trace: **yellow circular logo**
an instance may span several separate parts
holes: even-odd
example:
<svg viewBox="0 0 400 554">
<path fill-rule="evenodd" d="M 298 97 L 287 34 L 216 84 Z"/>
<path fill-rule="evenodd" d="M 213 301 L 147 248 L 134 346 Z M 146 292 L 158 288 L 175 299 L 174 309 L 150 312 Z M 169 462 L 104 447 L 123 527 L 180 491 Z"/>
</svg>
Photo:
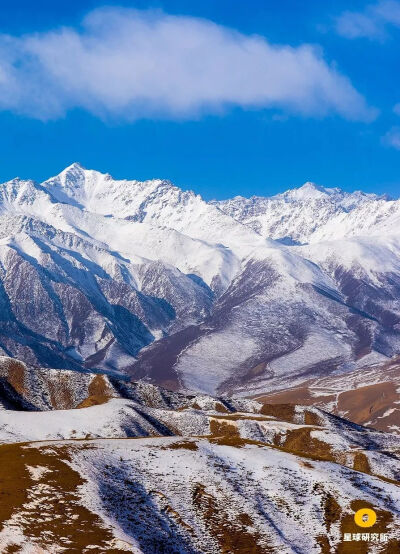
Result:
<svg viewBox="0 0 400 554">
<path fill-rule="evenodd" d="M 366 528 L 374 525 L 376 521 L 377 517 L 376 512 L 373 510 L 368 508 L 364 508 L 357 511 L 354 516 L 354 520 L 357 526 Z"/>
</svg>

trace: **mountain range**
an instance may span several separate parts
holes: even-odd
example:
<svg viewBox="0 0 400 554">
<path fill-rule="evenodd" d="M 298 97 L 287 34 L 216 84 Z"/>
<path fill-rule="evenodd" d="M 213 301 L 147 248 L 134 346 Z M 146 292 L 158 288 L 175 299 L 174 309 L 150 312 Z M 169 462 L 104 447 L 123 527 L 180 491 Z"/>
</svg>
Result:
<svg viewBox="0 0 400 554">
<path fill-rule="evenodd" d="M 41 184 L 18 178 L 0 185 L 0 552 L 94 552 L 150 554 L 310 553 L 397 552 L 399 547 L 400 349 L 400 202 L 387 197 L 320 187 L 311 183 L 272 197 L 209 202 L 164 180 L 126 181 L 74 164 Z M 354 521 L 355 512 L 373 508 L 377 518 L 366 539 Z"/>
<path fill-rule="evenodd" d="M 297 389 L 312 379 L 353 374 L 365 368 L 382 367 L 400 353 L 400 201 L 389 197 L 318 186 L 312 183 L 271 197 L 234 198 L 229 200 L 207 202 L 194 192 L 181 190 L 168 181 L 156 179 L 146 181 L 120 180 L 74 163 L 56 176 L 41 183 L 16 178 L 0 185 L 0 354 L 20 359 L 30 365 L 84 371 L 92 370 L 153 382 L 174 390 L 193 390 L 208 394 L 227 393 L 238 396 L 258 396 L 293 387 Z"/>
</svg>

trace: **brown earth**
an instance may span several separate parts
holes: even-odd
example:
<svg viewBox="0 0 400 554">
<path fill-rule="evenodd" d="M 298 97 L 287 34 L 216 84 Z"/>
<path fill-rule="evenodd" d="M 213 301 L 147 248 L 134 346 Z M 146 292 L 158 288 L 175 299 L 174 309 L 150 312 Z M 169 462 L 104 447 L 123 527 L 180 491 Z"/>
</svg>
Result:
<svg viewBox="0 0 400 554">
<path fill-rule="evenodd" d="M 337 409 L 339 412 L 345 414 L 346 418 L 361 424 L 365 424 L 373 420 L 377 423 L 377 418 L 379 418 L 389 409 L 395 407 L 394 401 L 400 400 L 400 396 L 396 391 L 396 384 L 393 382 L 385 382 L 372 385 L 361 387 L 355 390 L 341 393 L 338 398 Z M 393 414 L 391 418 L 386 417 L 384 423 L 385 428 L 391 423 L 400 425 L 400 411 L 397 407 L 397 415 Z"/>
<path fill-rule="evenodd" d="M 38 447 L 34 448 L 24 444 L 0 445 L 0 530 L 4 527 L 14 513 L 18 513 L 18 521 L 27 540 L 32 545 L 43 548 L 44 552 L 52 552 L 52 545 L 62 545 L 68 548 L 68 552 L 79 554 L 92 545 L 96 545 L 99 552 L 103 551 L 112 554 L 121 554 L 127 551 L 110 547 L 110 542 L 113 538 L 112 532 L 105 528 L 100 518 L 79 503 L 79 488 L 84 482 L 80 475 L 68 465 L 69 456 L 67 448 Z M 45 472 L 37 479 L 33 478 L 27 466 L 45 468 Z M 18 545 L 10 543 L 4 552 L 9 553 L 21 551 Z"/>
<path fill-rule="evenodd" d="M 371 470 L 369 462 L 367 457 L 364 453 L 360 452 L 356 452 L 354 456 L 353 463 L 353 469 L 357 471 L 360 471 L 366 473 L 371 473 Z"/>
<path fill-rule="evenodd" d="M 174 449 L 182 449 L 196 451 L 198 450 L 198 446 L 197 446 L 196 442 L 188 440 L 181 440 L 183 441 L 176 442 L 169 444 L 165 446 L 161 448 L 176 450 Z"/>
<path fill-rule="evenodd" d="M 25 365 L 17 360 L 11 359 L 9 364 L 7 368 L 8 378 L 9 383 L 14 389 L 17 393 L 23 396 L 26 394 L 25 383 Z"/>
<path fill-rule="evenodd" d="M 272 402 L 270 403 L 265 403 L 262 407 L 260 413 L 264 415 L 269 415 L 278 418 L 278 419 L 292 423 L 294 421 L 295 411 L 295 406 L 288 403 Z M 261 402 L 262 400 L 258 400 Z"/>
<path fill-rule="evenodd" d="M 239 437 L 240 435 L 237 426 L 233 423 L 229 423 L 229 421 L 225 421 L 217 419 L 211 418 L 210 421 L 210 431 L 211 435 L 217 436 L 234 437 Z"/>
<path fill-rule="evenodd" d="M 78 405 L 77 408 L 83 408 L 106 403 L 112 396 L 112 392 L 111 392 L 103 375 L 96 375 L 90 383 L 88 388 L 89 396 Z"/>
<path fill-rule="evenodd" d="M 312 456 L 318 459 L 322 460 L 335 461 L 335 457 L 330 446 L 330 445 L 315 438 L 311 437 L 312 428 L 307 427 L 292 430 L 287 432 L 286 436 L 283 442 L 279 444 L 284 450 L 295 454 Z"/>
<path fill-rule="evenodd" d="M 194 488 L 193 493 L 193 503 L 198 514 L 204 521 L 211 534 L 215 537 L 218 542 L 221 554 L 267 554 L 276 551 L 266 544 L 266 538 L 259 535 L 256 531 L 252 530 L 253 522 L 249 515 L 244 513 L 233 519 L 229 512 L 224 511 L 224 503 L 220 502 L 216 498 L 206 491 L 206 487 L 202 483 L 197 483 Z M 229 506 L 229 500 L 227 497 L 225 505 Z"/>
<path fill-rule="evenodd" d="M 59 378 L 55 383 L 51 380 L 48 381 L 48 385 L 52 407 L 55 409 L 69 409 L 73 404 L 73 397 L 70 386 L 69 381 L 67 376 L 60 374 Z"/>
<path fill-rule="evenodd" d="M 375 367 L 366 368 L 344 374 L 329 376 L 325 378 L 309 380 L 301 386 L 254 396 L 253 398 L 263 403 L 277 405 L 296 404 L 306 406 L 311 405 L 321 408 L 359 424 L 368 426 L 379 430 L 393 432 L 400 432 L 400 361 L 396 359 L 392 362 Z M 272 414 L 271 408 L 267 408 Z"/>
</svg>

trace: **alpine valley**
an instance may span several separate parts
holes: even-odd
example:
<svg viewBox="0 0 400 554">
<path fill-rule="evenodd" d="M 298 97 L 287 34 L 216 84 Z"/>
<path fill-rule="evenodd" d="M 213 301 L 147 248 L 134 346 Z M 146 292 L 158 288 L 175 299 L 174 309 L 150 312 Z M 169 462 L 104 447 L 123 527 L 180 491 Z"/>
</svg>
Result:
<svg viewBox="0 0 400 554">
<path fill-rule="evenodd" d="M 207 202 L 191 191 L 182 191 L 167 180 L 121 181 L 75 163 L 41 184 L 16 178 L 0 186 L 0 552 L 21 553 L 249 554 L 386 553 L 399 552 L 400 404 L 400 200 L 361 192 L 347 193 L 338 188 L 324 188 L 311 183 L 269 198 L 256 197 Z M 359 508 L 374 508 L 377 516 L 368 545 L 352 519 Z"/>
</svg>

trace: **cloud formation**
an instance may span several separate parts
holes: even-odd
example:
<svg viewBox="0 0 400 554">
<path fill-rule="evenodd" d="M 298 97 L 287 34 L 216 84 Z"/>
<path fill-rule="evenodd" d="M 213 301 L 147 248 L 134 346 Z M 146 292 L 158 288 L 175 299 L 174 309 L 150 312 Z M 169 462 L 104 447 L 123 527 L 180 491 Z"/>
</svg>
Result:
<svg viewBox="0 0 400 554">
<path fill-rule="evenodd" d="M 398 150 L 400 150 L 400 127 L 396 126 L 393 126 L 382 138 L 382 143 L 386 146 L 394 148 Z"/>
<path fill-rule="evenodd" d="M 367 5 L 364 11 L 345 11 L 336 19 L 336 30 L 340 35 L 350 39 L 365 37 L 374 40 L 383 40 L 387 35 L 387 26 L 400 26 L 400 2 L 396 0 L 382 0 L 376 3 Z"/>
<path fill-rule="evenodd" d="M 161 12 L 109 8 L 92 11 L 78 28 L 61 28 L 50 32 L 14 37 L 0 34 L 0 108 L 44 120 L 62 117 L 71 109 L 83 109 L 101 117 L 116 117 L 128 120 L 145 117 L 178 118 L 193 118 L 205 113 L 215 113 L 233 106 L 248 108 L 277 108 L 286 112 L 310 116 L 337 114 L 347 119 L 369 121 L 377 115 L 352 85 L 350 80 L 325 60 L 319 49 L 306 44 L 295 48 L 287 45 L 273 45 L 261 36 L 248 36 L 203 19 L 168 15 Z"/>
</svg>

